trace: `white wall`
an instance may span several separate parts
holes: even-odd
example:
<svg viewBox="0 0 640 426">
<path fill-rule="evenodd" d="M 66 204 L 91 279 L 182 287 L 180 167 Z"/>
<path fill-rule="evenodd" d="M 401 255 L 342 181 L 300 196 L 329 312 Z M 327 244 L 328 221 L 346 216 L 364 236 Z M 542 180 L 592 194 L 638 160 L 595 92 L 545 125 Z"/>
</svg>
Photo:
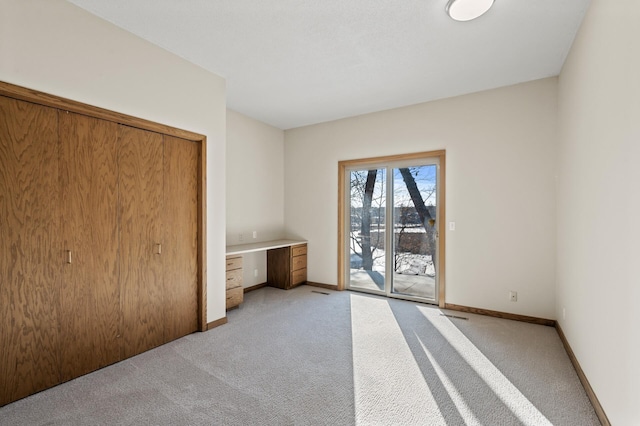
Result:
<svg viewBox="0 0 640 426">
<path fill-rule="evenodd" d="M 560 76 L 559 81 L 559 132 L 558 233 L 557 316 L 571 346 L 613 425 L 640 425 L 640 309 L 640 282 L 638 271 L 640 247 L 640 105 L 640 4 L 637 0 L 593 0 Z"/>
<path fill-rule="evenodd" d="M 281 130 L 231 110 L 227 110 L 227 202 L 226 206 L 227 218 L 227 244 L 238 244 L 264 241 L 281 238 L 284 234 L 284 132 Z M 248 287 L 266 282 L 266 252 L 243 254 L 243 286 Z M 253 240 L 253 231 L 257 231 L 257 238 Z M 258 276 L 253 274 L 257 268 Z"/>
<path fill-rule="evenodd" d="M 288 233 L 309 240 L 308 280 L 329 284 L 337 284 L 337 189 L 338 161 L 386 155 L 446 149 L 446 221 L 456 221 L 456 231 L 446 231 L 446 302 L 475 307 L 548 318 L 555 318 L 555 205 L 554 188 L 557 99 L 557 79 L 551 78 L 529 83 L 285 131 L 285 221 Z M 508 290 L 518 291 L 519 302 L 508 302 Z"/>
<path fill-rule="evenodd" d="M 181 59 L 62 0 L 0 0 L 0 80 L 100 107 L 207 135 L 207 301 L 209 322 L 225 316 L 225 281 L 224 277 L 225 217 L 225 80 Z"/>
</svg>

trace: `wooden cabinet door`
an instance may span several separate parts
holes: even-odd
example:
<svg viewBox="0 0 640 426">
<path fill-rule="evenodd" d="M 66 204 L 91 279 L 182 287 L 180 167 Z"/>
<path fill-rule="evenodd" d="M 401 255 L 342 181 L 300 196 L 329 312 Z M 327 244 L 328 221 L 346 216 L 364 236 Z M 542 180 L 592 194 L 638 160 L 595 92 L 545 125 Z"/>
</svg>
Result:
<svg viewBox="0 0 640 426">
<path fill-rule="evenodd" d="M 119 200 L 120 222 L 120 275 L 123 321 L 123 356 L 129 357 L 160 345 L 164 343 L 164 326 L 163 317 L 164 291 L 163 284 L 162 247 L 163 187 L 163 135 L 130 127 L 119 125 Z"/>
<path fill-rule="evenodd" d="M 63 253 L 59 241 L 59 209 L 58 136 L 58 112 L 54 109 L 0 96 L 0 406 L 59 383 L 58 334 L 57 304 Z"/>
<path fill-rule="evenodd" d="M 284 247 L 280 248 L 267 250 L 267 283 L 271 286 L 283 289 L 287 289 L 291 288 L 291 247 Z"/>
<path fill-rule="evenodd" d="M 66 112 L 60 112 L 60 160 L 62 212 L 61 219 L 63 243 L 66 259 L 64 264 L 60 305 L 61 373 L 63 382 L 121 360 L 121 352 L 119 335 L 121 323 L 120 304 L 120 292 L 118 278 L 118 242 L 117 203 L 118 199 L 117 162 L 117 137 L 118 125 L 112 122 Z"/>
<path fill-rule="evenodd" d="M 197 248 L 198 200 L 198 179 L 199 149 L 198 144 L 186 140 L 165 136 L 164 155 L 164 233 L 162 254 L 165 297 L 164 301 L 165 343 L 196 331 L 198 325 L 197 276 L 198 252 Z"/>
</svg>

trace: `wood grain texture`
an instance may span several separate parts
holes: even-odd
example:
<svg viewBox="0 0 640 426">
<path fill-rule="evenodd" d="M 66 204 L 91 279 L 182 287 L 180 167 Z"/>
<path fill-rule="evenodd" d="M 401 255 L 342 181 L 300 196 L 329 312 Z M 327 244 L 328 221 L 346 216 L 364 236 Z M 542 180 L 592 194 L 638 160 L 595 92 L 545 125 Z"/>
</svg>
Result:
<svg viewBox="0 0 640 426">
<path fill-rule="evenodd" d="M 571 362 L 588 397 L 600 422 L 604 426 L 610 426 L 611 423 L 588 380 L 575 355 L 560 325 L 556 322 L 555 327 Z"/>
<path fill-rule="evenodd" d="M 127 358 L 160 345 L 164 342 L 164 323 L 163 316 L 164 294 L 162 255 L 155 254 L 154 246 L 158 243 L 162 243 L 163 193 L 163 135 L 120 125 L 119 130 L 119 190 L 120 248 L 120 276 L 123 322 L 123 357 Z"/>
<path fill-rule="evenodd" d="M 89 116 L 146 130 L 193 141 L 203 141 L 205 137 L 203 135 L 135 117 L 78 102 L 57 96 L 0 81 L 0 95 L 27 101 L 38 104 Z"/>
<path fill-rule="evenodd" d="M 198 198 L 198 330 L 203 332 L 208 330 L 207 305 L 207 281 L 206 266 L 207 262 L 206 251 L 206 216 L 206 167 L 206 139 L 204 136 L 199 140 L 200 148 L 200 154 L 198 166 L 198 181 L 199 185 L 198 190 L 199 197 Z"/>
<path fill-rule="evenodd" d="M 306 282 L 307 280 L 307 268 L 304 268 L 293 271 L 291 274 L 291 283 L 292 287 L 299 285 Z"/>
<path fill-rule="evenodd" d="M 337 285 L 333 285 L 329 284 L 307 281 L 306 284 L 306 285 L 315 287 L 328 289 L 336 291 L 340 291 Z"/>
<path fill-rule="evenodd" d="M 158 240 L 156 229 L 162 227 L 161 221 L 139 226 L 145 219 L 161 216 L 163 182 L 156 179 L 158 170 L 144 167 L 151 163 L 159 165 L 162 172 L 163 149 L 137 157 L 139 147 L 131 147 L 118 155 L 110 170 L 103 166 L 108 162 L 106 152 L 72 152 L 70 145 L 59 147 L 58 117 L 73 116 L 69 111 L 99 119 L 106 126 L 125 124 L 117 132 L 136 141 L 138 130 L 153 140 L 155 131 L 196 142 L 198 149 L 195 167 L 197 194 L 197 255 L 197 329 L 206 330 L 206 140 L 204 136 L 5 83 L 0 81 L 0 254 L 0 374 L 0 405 L 26 396 L 93 369 L 93 365 L 105 365 L 125 355 L 130 356 L 162 343 L 156 330 L 163 334 L 162 307 L 154 309 L 163 292 L 149 285 L 161 279 L 163 271 L 153 261 L 145 263 L 143 253 Z M 118 230 L 116 240 L 128 235 L 127 262 L 116 261 L 116 274 L 126 265 L 125 281 L 112 292 L 106 276 L 79 287 L 70 284 L 76 280 L 89 282 L 90 270 L 111 271 L 113 258 L 108 255 L 102 259 L 86 252 L 112 238 L 97 223 L 88 224 L 86 213 L 97 205 L 117 210 L 118 222 L 124 218 L 125 230 Z M 105 193 L 96 188 L 97 182 L 72 182 L 74 173 L 91 168 L 81 162 L 82 156 L 95 160 L 93 173 L 117 172 L 121 159 L 127 172 L 124 185 L 138 186 L 136 192 L 114 203 L 110 186 Z M 102 338 L 111 339 L 113 329 L 122 333 L 125 325 L 133 325 L 128 338 L 129 344 L 112 359 L 113 347 L 97 346 Z M 73 243 L 82 248 L 72 250 L 73 265 L 80 269 L 64 269 L 66 258 L 65 246 Z M 76 128 L 100 138 L 100 125 L 82 124 Z M 86 238 L 74 243 L 73 236 L 64 241 L 63 234 L 74 228 Z M 105 301 L 117 299 L 120 291 L 120 317 L 107 314 L 115 305 Z M 134 202 L 141 198 L 146 206 L 122 208 L 123 203 Z M 98 214 L 98 220 L 108 223 L 109 212 Z M 62 213 L 60 206 L 68 204 L 73 213 Z M 78 134 L 77 138 L 86 142 L 87 135 Z M 91 356 L 83 352 L 86 347 L 91 347 Z M 78 330 L 86 336 L 72 337 Z M 109 177 L 101 175 L 108 187 Z M 91 299 L 97 301 L 92 312 Z M 144 241 L 145 235 L 155 242 Z M 152 186 L 161 192 L 153 193 Z"/>
<path fill-rule="evenodd" d="M 257 290 L 265 287 L 269 285 L 265 282 L 266 283 L 260 283 L 249 287 L 245 287 L 244 286 L 243 291 L 246 295 L 246 293 Z"/>
<path fill-rule="evenodd" d="M 133 127 L 197 142 L 200 147 L 198 166 L 198 227 L 198 327 L 200 331 L 207 331 L 207 306 L 206 243 L 206 136 L 184 130 L 96 107 L 68 99 L 0 81 L 0 95 L 17 100 L 23 100 L 32 103 L 56 108 Z"/>
<path fill-rule="evenodd" d="M 302 269 L 306 269 L 307 263 L 307 256 L 305 255 L 300 255 L 302 256 L 298 256 L 292 257 L 292 264 L 291 269 L 292 271 L 296 271 Z"/>
<path fill-rule="evenodd" d="M 283 289 L 290 289 L 305 282 L 307 278 L 307 244 L 299 245 L 267 250 L 267 279 L 268 285 Z"/>
<path fill-rule="evenodd" d="M 242 269 L 243 265 L 243 257 L 241 256 L 236 256 L 232 257 L 227 257 L 226 260 L 226 271 L 229 271 L 238 269 Z"/>
<path fill-rule="evenodd" d="M 282 247 L 284 248 L 271 249 L 267 251 L 267 281 L 270 286 L 283 289 L 289 289 L 291 286 L 291 252 L 290 247 Z"/>
<path fill-rule="evenodd" d="M 226 271 L 226 289 L 230 289 L 242 286 L 243 278 L 243 273 L 242 269 L 236 269 L 234 270 Z"/>
<path fill-rule="evenodd" d="M 292 256 L 294 257 L 304 255 L 308 254 L 307 253 L 307 245 L 305 244 L 300 245 L 292 246 Z"/>
<path fill-rule="evenodd" d="M 57 302 L 59 295 L 61 265 L 63 252 L 59 243 L 59 218 L 58 119 L 56 110 L 0 96 L 0 308 L 0 406 L 59 383 L 58 332 Z"/>
<path fill-rule="evenodd" d="M 244 292 L 242 287 L 235 287 L 237 288 L 228 289 L 226 292 L 226 309 L 228 310 L 236 307 L 240 305 L 243 301 L 243 296 Z"/>
<path fill-rule="evenodd" d="M 234 255 L 226 257 L 226 309 L 228 310 L 236 307 L 242 303 L 244 298 L 244 289 L 242 288 L 243 280 L 243 257 Z"/>
<path fill-rule="evenodd" d="M 457 311 L 461 312 L 465 312 L 488 316 L 525 322 L 530 323 L 554 327 L 557 322 L 554 320 L 541 318 L 537 317 L 508 313 L 479 308 L 470 307 L 452 304 L 447 303 L 444 308 L 445 309 Z"/>
<path fill-rule="evenodd" d="M 199 144 L 182 139 L 165 136 L 164 147 L 164 201 L 163 210 L 164 250 L 162 255 L 164 282 L 164 337 L 166 343 L 198 330 L 198 179 Z"/>
<path fill-rule="evenodd" d="M 347 205 L 345 198 L 346 194 L 346 164 L 343 162 L 339 162 L 338 167 L 339 171 L 338 172 L 338 222 L 337 238 L 338 268 L 337 287 L 339 291 L 345 290 L 346 286 L 346 266 L 345 257 L 347 248 L 347 244 L 345 239 L 347 234 L 345 227 L 345 220 Z"/>
<path fill-rule="evenodd" d="M 443 150 L 432 153 L 439 159 L 439 167 L 440 169 L 438 174 L 439 182 L 437 206 L 439 213 L 438 235 L 439 235 L 438 242 L 438 304 L 440 308 L 444 307 L 446 303 L 446 245 L 446 152 Z"/>
<path fill-rule="evenodd" d="M 401 154 L 377 157 L 371 157 L 362 159 L 344 160 L 339 162 L 340 165 L 346 167 L 351 167 L 355 166 L 365 168 L 378 164 L 376 163 L 412 160 L 418 160 L 428 158 L 440 157 L 445 154 L 446 150 L 438 150 L 434 151 L 420 152 L 415 153 Z"/>
<path fill-rule="evenodd" d="M 227 317 L 224 317 L 206 324 L 206 330 L 210 330 L 217 327 L 225 324 L 228 322 Z"/>
<path fill-rule="evenodd" d="M 72 252 L 72 264 L 64 263 L 60 308 L 61 352 L 61 375 L 63 382 L 121 360 L 120 335 L 121 317 L 118 272 L 118 213 L 117 124 L 68 112 L 60 112 L 60 160 L 62 209 L 61 222 L 64 249 Z"/>
</svg>

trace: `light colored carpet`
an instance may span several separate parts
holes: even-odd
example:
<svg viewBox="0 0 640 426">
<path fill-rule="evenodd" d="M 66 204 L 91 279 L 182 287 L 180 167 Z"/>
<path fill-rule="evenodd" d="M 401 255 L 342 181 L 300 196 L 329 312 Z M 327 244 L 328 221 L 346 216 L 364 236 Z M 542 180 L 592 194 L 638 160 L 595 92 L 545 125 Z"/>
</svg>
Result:
<svg viewBox="0 0 640 426">
<path fill-rule="evenodd" d="M 303 286 L 287 291 L 265 288 L 246 294 L 244 305 L 228 313 L 229 323 L 205 333 L 197 333 L 80 378 L 0 408 L 0 425 L 420 425 L 599 425 L 598 421 L 554 328 L 474 315 L 451 313 L 469 320 L 445 317 L 439 309 L 426 305 L 350 292 L 337 292 Z"/>
</svg>

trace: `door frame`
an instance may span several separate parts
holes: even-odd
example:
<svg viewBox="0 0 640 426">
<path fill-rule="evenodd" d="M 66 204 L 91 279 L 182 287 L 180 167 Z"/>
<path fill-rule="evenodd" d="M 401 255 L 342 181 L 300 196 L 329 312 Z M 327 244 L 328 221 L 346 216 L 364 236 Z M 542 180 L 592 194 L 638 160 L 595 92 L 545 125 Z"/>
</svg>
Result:
<svg viewBox="0 0 640 426">
<path fill-rule="evenodd" d="M 446 197 L 446 150 L 432 151 L 376 157 L 339 161 L 338 166 L 338 273 L 337 290 L 345 290 L 346 286 L 345 280 L 346 276 L 346 249 L 345 238 L 347 237 L 345 216 L 348 207 L 345 202 L 346 190 L 347 169 L 356 168 L 366 168 L 384 162 L 409 161 L 416 161 L 437 158 L 439 162 L 439 196 L 437 206 L 439 220 L 437 226 L 438 237 L 437 241 L 439 254 L 437 259 L 438 277 L 438 307 L 445 308 L 445 285 L 446 281 L 445 266 L 446 255 L 445 251 L 446 243 L 445 225 Z"/>
</svg>

